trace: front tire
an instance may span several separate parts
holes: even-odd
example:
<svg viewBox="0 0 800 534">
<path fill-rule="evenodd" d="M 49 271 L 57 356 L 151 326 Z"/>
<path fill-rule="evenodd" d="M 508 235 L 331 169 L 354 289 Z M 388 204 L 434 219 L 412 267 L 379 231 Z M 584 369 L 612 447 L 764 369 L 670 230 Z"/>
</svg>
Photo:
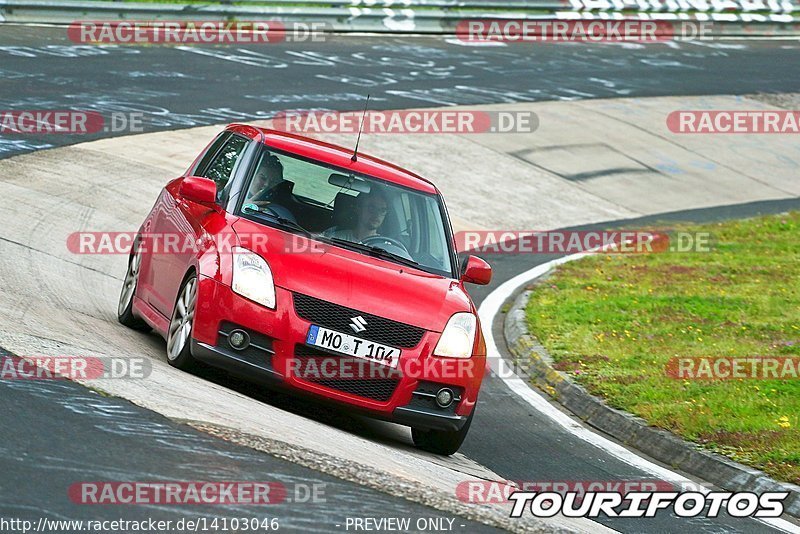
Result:
<svg viewBox="0 0 800 534">
<path fill-rule="evenodd" d="M 419 448 L 432 453 L 442 455 L 448 456 L 457 452 L 463 443 L 468 433 L 476 409 L 474 408 L 463 427 L 457 431 L 427 430 L 412 428 L 412 438 L 415 445 Z"/>
<path fill-rule="evenodd" d="M 191 337 L 197 294 L 197 286 L 198 280 L 196 274 L 191 274 L 182 285 L 173 312 L 168 331 L 167 342 L 167 356 L 169 364 L 179 369 L 186 371 L 192 370 L 195 366 L 196 362 L 191 354 Z"/>
<path fill-rule="evenodd" d="M 130 255 L 125 278 L 121 291 L 118 304 L 118 321 L 125 326 L 136 330 L 145 331 L 150 331 L 151 329 L 149 325 L 141 319 L 135 316 L 133 312 L 133 303 L 138 282 L 141 263 L 141 253 L 139 247 Z"/>
</svg>

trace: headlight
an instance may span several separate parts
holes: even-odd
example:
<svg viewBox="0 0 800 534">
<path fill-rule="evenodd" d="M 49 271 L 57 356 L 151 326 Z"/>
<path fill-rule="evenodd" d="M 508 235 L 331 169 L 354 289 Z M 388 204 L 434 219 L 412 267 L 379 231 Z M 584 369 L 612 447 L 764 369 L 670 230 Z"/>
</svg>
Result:
<svg viewBox="0 0 800 534">
<path fill-rule="evenodd" d="M 232 288 L 234 292 L 251 300 L 269 308 L 275 309 L 275 288 L 272 274 L 268 264 L 262 257 L 245 248 L 233 247 L 233 273 Z"/>
<path fill-rule="evenodd" d="M 449 320 L 434 351 L 434 355 L 438 356 L 458 358 L 467 358 L 471 357 L 475 338 L 476 328 L 476 318 L 472 313 L 464 312 L 453 314 Z"/>
</svg>

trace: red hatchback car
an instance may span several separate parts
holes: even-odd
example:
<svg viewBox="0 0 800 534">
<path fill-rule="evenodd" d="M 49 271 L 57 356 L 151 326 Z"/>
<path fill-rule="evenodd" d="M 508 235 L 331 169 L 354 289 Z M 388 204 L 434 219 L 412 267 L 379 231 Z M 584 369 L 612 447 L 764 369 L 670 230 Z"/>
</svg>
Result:
<svg viewBox="0 0 800 534">
<path fill-rule="evenodd" d="M 184 176 L 167 183 L 140 229 L 131 254 L 118 309 L 119 322 L 131 328 L 154 329 L 166 339 L 169 364 L 187 371 L 198 360 L 265 384 L 283 385 L 295 391 L 352 407 L 376 417 L 410 426 L 416 446 L 440 454 L 452 454 L 459 449 L 469 429 L 485 368 L 486 349 L 475 307 L 464 288 L 464 283 L 488 284 L 492 269 L 480 258 L 468 256 L 460 264 L 442 195 L 432 183 L 392 164 L 309 138 L 245 125 L 230 125 L 201 153 Z"/>
</svg>

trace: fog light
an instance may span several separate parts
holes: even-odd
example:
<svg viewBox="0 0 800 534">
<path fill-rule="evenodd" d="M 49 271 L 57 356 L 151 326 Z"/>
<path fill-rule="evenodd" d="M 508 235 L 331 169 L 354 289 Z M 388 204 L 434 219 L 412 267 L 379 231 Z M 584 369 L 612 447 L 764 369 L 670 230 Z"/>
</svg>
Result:
<svg viewBox="0 0 800 534">
<path fill-rule="evenodd" d="M 442 388 L 437 392 L 436 397 L 436 402 L 440 407 L 445 408 L 451 405 L 453 401 L 454 397 L 453 391 L 448 388 Z"/>
<path fill-rule="evenodd" d="M 237 350 L 243 350 L 249 346 L 249 336 L 246 331 L 239 330 L 235 330 L 230 333 L 228 337 L 228 341 L 231 347 Z"/>
</svg>

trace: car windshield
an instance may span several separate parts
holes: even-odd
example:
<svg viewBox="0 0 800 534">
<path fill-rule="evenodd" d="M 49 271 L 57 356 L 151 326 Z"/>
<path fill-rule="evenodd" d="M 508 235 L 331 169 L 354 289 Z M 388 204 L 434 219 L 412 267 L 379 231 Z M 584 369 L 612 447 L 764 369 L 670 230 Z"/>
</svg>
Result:
<svg viewBox="0 0 800 534">
<path fill-rule="evenodd" d="M 264 150 L 260 154 L 253 173 L 245 185 L 245 192 L 239 215 L 260 222 L 272 223 L 290 231 L 305 233 L 316 239 L 444 276 L 452 277 L 451 247 L 447 235 L 444 210 L 438 195 L 421 192 L 363 175 L 354 174 L 278 152 Z"/>
</svg>

